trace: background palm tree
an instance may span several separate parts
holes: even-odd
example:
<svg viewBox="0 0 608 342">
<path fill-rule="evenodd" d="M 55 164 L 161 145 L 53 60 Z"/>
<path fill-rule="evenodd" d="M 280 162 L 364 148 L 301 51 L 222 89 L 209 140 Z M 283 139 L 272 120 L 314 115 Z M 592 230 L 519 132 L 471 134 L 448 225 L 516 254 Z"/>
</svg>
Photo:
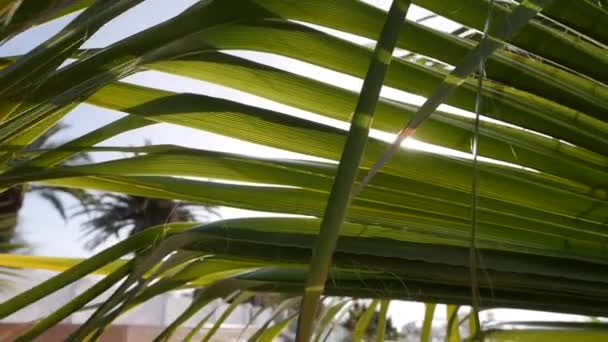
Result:
<svg viewBox="0 0 608 342">
<path fill-rule="evenodd" d="M 88 220 L 82 223 L 82 227 L 89 240 L 85 242 L 85 247 L 89 249 L 95 248 L 112 236 L 119 237 L 121 232 L 126 230 L 131 235 L 149 227 L 173 222 L 186 221 L 193 221 L 196 217 L 192 206 L 175 201 L 109 193 L 91 192 L 81 189 L 35 184 L 28 184 L 15 186 L 0 193 L 0 227 L 0 247 L 5 252 L 22 246 L 22 244 L 9 243 L 14 239 L 18 216 L 25 196 L 29 194 L 40 196 L 53 206 L 65 221 L 70 217 L 89 216 Z M 62 124 L 58 124 L 47 131 L 24 149 L 26 154 L 35 154 L 58 146 L 57 142 L 52 141 L 57 134 L 68 127 Z M 93 161 L 88 153 L 78 153 L 65 160 L 62 165 L 76 165 Z M 217 215 L 215 209 L 211 207 L 196 206 L 197 209 L 204 209 L 204 215 Z M 66 208 L 65 200 L 76 201 L 72 208 Z M 25 158 L 18 162 L 25 162 L 29 159 Z M 204 218 L 199 215 L 199 220 Z M 63 195 L 69 196 L 64 199 Z"/>
<path fill-rule="evenodd" d="M 87 205 L 93 198 L 92 194 L 86 190 L 33 184 L 16 185 L 1 192 L 0 193 L 0 251 L 5 252 L 12 251 L 24 245 L 21 243 L 11 243 L 15 238 L 16 229 L 18 222 L 19 212 L 23 205 L 24 197 L 31 193 L 40 196 L 51 204 L 65 221 L 68 216 L 61 194 L 66 195 L 73 200 L 83 206 Z M 26 161 L 31 158 L 30 154 L 37 155 L 42 149 L 50 149 L 58 145 L 50 140 L 67 126 L 58 124 L 47 131 L 35 140 L 24 149 L 24 157 L 10 162 L 17 164 Z M 92 161 L 87 153 L 78 153 L 64 161 L 65 165 L 75 164 Z"/>
<path fill-rule="evenodd" d="M 85 234 L 90 237 L 84 246 L 92 250 L 112 236 L 120 238 L 120 231 L 127 231 L 129 236 L 150 227 L 177 222 L 195 221 L 196 217 L 191 206 L 185 205 L 177 201 L 116 194 L 105 193 L 94 195 L 88 202 L 83 204 L 73 216 L 80 216 L 84 215 L 91 217 L 82 224 Z M 214 208 L 204 208 L 209 213 L 214 213 Z"/>
</svg>

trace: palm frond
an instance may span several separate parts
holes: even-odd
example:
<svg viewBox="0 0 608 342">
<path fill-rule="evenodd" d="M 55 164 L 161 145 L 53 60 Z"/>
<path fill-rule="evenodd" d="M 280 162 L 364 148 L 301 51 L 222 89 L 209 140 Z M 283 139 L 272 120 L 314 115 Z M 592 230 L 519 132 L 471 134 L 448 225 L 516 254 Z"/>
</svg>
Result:
<svg viewBox="0 0 608 342">
<path fill-rule="evenodd" d="M 512 2 L 416 0 L 412 3 L 458 23 L 462 29 L 450 33 L 388 13 L 361 1 L 325 0 L 267 0 L 199 1 L 173 18 L 100 49 L 79 49 L 92 33 L 141 1 L 56 1 L 43 4 L 26 0 L 17 6 L 11 1 L 0 1 L 0 16 L 5 23 L 0 40 L 58 16 L 84 9 L 64 30 L 28 54 L 0 59 L 0 185 L 3 197 L 31 182 L 61 210 L 46 186 L 107 194 L 71 214 L 92 214 L 85 225 L 105 236 L 127 229 L 135 234 L 88 260 L 53 263 L 45 267 L 72 268 L 0 305 L 2 318 L 87 275 L 104 269 L 111 273 L 101 282 L 37 324 L 25 337 L 36 337 L 82 307 L 119 280 L 123 283 L 70 338 L 96 337 L 121 314 L 162 293 L 177 289 L 198 289 L 208 297 L 187 309 L 159 339 L 167 338 L 176 327 L 210 300 L 238 292 L 281 293 L 290 298 L 314 291 L 304 297 L 299 338 L 323 340 L 346 304 L 338 300 L 317 313 L 320 295 L 377 299 L 385 312 L 387 300 L 417 300 L 427 302 L 429 310 L 436 303 L 471 305 L 469 259 L 471 178 L 474 170 L 471 143 L 476 136 L 474 113 L 477 94 L 485 105 L 480 115 L 476 245 L 480 255 L 478 282 L 481 308 L 505 307 L 607 316 L 606 223 L 608 219 L 608 103 L 606 37 L 602 24 L 608 20 L 604 1 L 528 0 Z M 299 154 L 312 160 L 270 158 L 169 145 L 136 146 L 96 146 L 112 137 L 160 122 L 183 126 Z M 60 145 L 38 147 L 36 141 L 81 102 L 123 113 L 127 116 Z M 257 102 L 165 90 L 120 81 L 143 70 L 160 72 L 226 87 L 280 104 L 267 106 Z M 195 220 L 188 206 L 229 207 L 310 217 L 247 218 L 203 224 L 177 222 Z M 393 145 L 394 158 L 380 158 L 391 145 L 378 137 L 397 133 L 412 119 L 417 128 L 411 137 L 434 146 L 430 151 Z M 65 162 L 78 153 L 101 151 L 129 152 L 109 161 Z M 261 340 L 274 338 L 296 318 L 291 314 L 255 335 Z M 363 80 L 361 93 L 322 74 L 328 70 Z M 325 71 L 314 75 L 290 65 L 267 65 L 279 55 Z M 42 267 L 45 262 L 0 257 L 0 266 Z M 524 332 L 490 328 L 484 335 L 511 339 L 510 333 L 536 335 L 537 327 Z M 487 41 L 479 37 L 490 5 L 494 14 Z M 481 59 L 486 62 L 484 85 L 478 90 L 476 67 Z M 292 116 L 294 108 L 335 120 L 331 125 L 306 115 Z M 422 107 L 409 103 L 403 92 L 430 98 Z M 451 306 L 450 338 L 456 338 L 456 310 Z M 357 180 L 369 172 L 376 173 L 366 186 Z M 361 45 L 352 35 L 374 41 Z M 135 257 L 126 263 L 118 259 L 132 253 Z M 381 34 L 385 21 L 393 34 Z M 68 58 L 75 58 L 72 64 L 57 69 Z M 457 114 L 443 103 L 469 113 Z M 406 50 L 393 57 L 392 48 Z M 350 189 L 363 188 L 354 198 Z"/>
</svg>

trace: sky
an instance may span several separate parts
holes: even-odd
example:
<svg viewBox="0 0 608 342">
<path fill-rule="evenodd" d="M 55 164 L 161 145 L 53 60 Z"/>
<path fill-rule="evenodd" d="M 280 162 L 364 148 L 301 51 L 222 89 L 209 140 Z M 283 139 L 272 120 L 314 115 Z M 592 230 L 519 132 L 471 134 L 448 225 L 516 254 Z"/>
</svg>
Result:
<svg viewBox="0 0 608 342">
<path fill-rule="evenodd" d="M 29 245 L 29 254 L 47 256 L 86 257 L 116 242 L 112 238 L 94 252 L 83 248 L 85 240 L 80 227 L 83 217 L 64 221 L 48 202 L 37 196 L 26 196 L 24 206 L 20 214 L 18 230 L 19 237 Z M 143 145 L 147 139 L 156 144 L 175 144 L 184 146 L 255 155 L 264 157 L 305 158 L 309 157 L 290 152 L 253 144 L 198 130 L 166 124 L 158 124 L 116 136 L 100 145 L 107 146 L 130 146 Z M 123 81 L 179 92 L 200 93 L 247 103 L 318 121 L 344 129 L 348 128 L 347 124 L 231 89 L 187 78 L 155 72 L 145 72 L 129 77 Z M 86 48 L 103 47 L 178 14 L 196 1 L 192 0 L 148 0 L 117 18 L 94 34 L 85 44 Z M 358 92 L 363 82 L 359 79 L 288 58 L 253 52 L 233 51 L 233 54 L 304 75 L 315 75 L 316 79 L 343 87 Z M 69 127 L 56 136 L 55 142 L 66 141 L 120 118 L 122 114 L 84 104 L 68 114 L 63 122 Z M 69 16 L 42 26 L 32 29 L 0 46 L 0 56 L 24 54 L 62 28 L 73 16 Z M 424 308 L 422 303 L 401 303 L 391 304 L 391 315 L 397 326 L 423 318 Z M 420 105 L 424 98 L 385 87 L 380 94 L 384 97 Z M 230 208 L 220 208 L 221 218 L 230 218 L 248 216 L 262 216 L 267 214 Z M 436 18 L 423 22 L 437 29 L 448 31 L 456 29 L 458 25 L 446 19 Z M 556 317 L 521 311 L 506 310 L 505 317 L 551 319 Z M 427 16 L 431 12 L 412 6 L 407 17 L 414 20 Z M 447 153 L 439 148 L 414 141 L 408 141 L 408 147 Z M 325 30 L 330 33 L 360 44 L 370 44 L 370 40 Z M 472 114 L 443 104 L 439 109 L 459 115 L 471 116 Z M 388 141 L 394 136 L 374 130 L 371 135 Z M 368 0 L 373 4 L 386 9 L 391 2 L 387 0 Z M 121 157 L 115 154 L 95 155 L 96 160 Z M 437 307 L 438 317 L 445 317 L 445 308 Z M 446 152 L 467 158 L 465 153 Z"/>
</svg>

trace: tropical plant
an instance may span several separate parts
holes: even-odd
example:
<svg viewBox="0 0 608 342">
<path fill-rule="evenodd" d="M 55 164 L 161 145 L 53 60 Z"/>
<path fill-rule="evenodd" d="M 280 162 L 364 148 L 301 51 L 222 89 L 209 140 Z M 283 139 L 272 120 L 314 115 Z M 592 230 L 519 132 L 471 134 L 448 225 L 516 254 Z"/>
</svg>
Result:
<svg viewBox="0 0 608 342">
<path fill-rule="evenodd" d="M 108 193 L 98 195 L 83 205 L 81 210 L 75 213 L 74 216 L 86 215 L 90 218 L 82 224 L 86 235 L 91 236 L 85 246 L 92 250 L 112 236 L 120 238 L 120 231 L 128 231 L 128 236 L 137 233 L 147 228 L 173 222 L 195 221 L 195 215 L 190 209 L 182 204 L 171 200 L 148 198 L 140 196 L 135 196 Z"/>
<path fill-rule="evenodd" d="M 171 222 L 190 221 L 195 221 L 195 215 L 191 207 L 184 203 L 169 200 L 108 193 L 93 193 L 82 189 L 34 184 L 28 184 L 27 186 L 19 185 L 0 193 L 0 215 L 7 217 L 6 228 L 2 230 L 0 242 L 6 246 L 5 251 L 9 251 L 22 245 L 11 243 L 17 223 L 18 212 L 22 205 L 24 196 L 29 193 L 35 194 L 48 201 L 56 210 L 63 219 L 67 220 L 69 216 L 87 216 L 88 220 L 81 224 L 89 239 L 84 246 L 92 250 L 112 236 L 120 238 L 119 232 L 128 230 L 128 236 L 147 228 Z M 25 159 L 28 152 L 35 153 L 39 151 L 51 149 L 58 145 L 50 141 L 57 133 L 66 128 L 65 124 L 59 123 L 52 127 L 25 148 Z M 78 153 L 63 161 L 62 165 L 76 165 L 93 161 L 88 153 Z M 76 205 L 72 213 L 66 208 L 62 194 L 76 200 Z M 214 208 L 204 207 L 205 211 L 210 214 L 217 214 Z"/>
<path fill-rule="evenodd" d="M 48 201 L 57 211 L 65 221 L 67 217 L 66 209 L 60 194 L 64 194 L 74 199 L 83 206 L 89 203 L 92 197 L 88 192 L 82 189 L 67 188 L 34 184 L 19 184 L 0 192 L 0 251 L 5 252 L 13 251 L 24 245 L 15 242 L 15 232 L 18 221 L 19 212 L 23 205 L 24 197 L 29 193 L 33 193 Z M 64 128 L 66 125 L 58 124 L 46 131 L 24 149 L 23 158 L 22 162 L 28 158 L 28 152 L 34 153 L 39 150 L 53 148 L 54 144 L 49 139 Z M 79 153 L 72 156 L 63 162 L 66 164 L 91 161 L 87 153 Z"/>
<path fill-rule="evenodd" d="M 0 78 L 1 187 L 6 189 L 29 182 L 52 185 L 312 217 L 243 218 L 206 224 L 172 223 L 142 231 L 1 305 L 2 318 L 93 272 L 107 273 L 105 279 L 38 323 L 23 338 L 35 337 L 122 280 L 121 285 L 69 339 L 97 338 L 118 315 L 158 294 L 177 288 L 203 288 L 193 303 L 158 339 L 163 340 L 214 298 L 231 296 L 245 301 L 253 290 L 303 295 L 298 324 L 299 342 L 326 335 L 316 329 L 320 295 L 411 300 L 475 306 L 475 312 L 496 306 L 606 316 L 608 271 L 606 252 L 608 212 L 608 94 L 607 11 L 602 2 L 587 0 L 523 0 L 515 2 L 476 0 L 415 0 L 411 2 L 482 34 L 477 40 L 460 37 L 403 18 L 411 1 L 395 0 L 388 13 L 357 0 L 201 0 L 176 17 L 101 49 L 81 50 L 81 44 L 107 22 L 142 1 L 73 1 L 75 8 L 87 8 L 61 32 L 26 55 L 5 58 Z M 96 144 L 115 135 L 156 123 L 176 124 L 331 161 L 275 159 L 174 146 L 117 147 L 113 150 L 139 152 L 137 156 L 75 166 L 60 166 L 60 162 L 77 152 L 97 150 Z M 204 95 L 174 92 L 120 82 L 123 77 L 144 70 L 153 70 L 218 84 L 350 124 L 349 131 L 261 106 Z M 25 147 L 81 102 L 122 112 L 127 116 L 24 162 L 13 162 Z M 280 55 L 365 80 L 360 93 L 227 52 L 245 50 Z M 379 96 L 382 85 L 428 98 L 421 107 Z M 452 154 L 400 148 L 400 142 L 410 137 L 450 150 Z M 297 318 L 292 315 L 253 336 L 270 340 Z M 4 266 L 44 266 L 44 262 L 4 255 L 0 260 Z M 439 64 L 392 57 L 394 48 L 407 50 Z M 370 128 L 399 135 L 393 145 L 367 135 Z M 373 50 L 355 43 L 335 30 L 378 41 Z M 442 103 L 470 112 L 465 117 L 437 109 Z M 4 13 L 6 36 L 11 36 L 11 17 Z M 477 338 L 482 330 L 474 325 L 472 337 Z M 67 58 L 77 61 L 57 69 Z M 46 18 L 42 10 L 28 16 Z M 135 251 L 135 259 L 119 259 Z"/>
</svg>

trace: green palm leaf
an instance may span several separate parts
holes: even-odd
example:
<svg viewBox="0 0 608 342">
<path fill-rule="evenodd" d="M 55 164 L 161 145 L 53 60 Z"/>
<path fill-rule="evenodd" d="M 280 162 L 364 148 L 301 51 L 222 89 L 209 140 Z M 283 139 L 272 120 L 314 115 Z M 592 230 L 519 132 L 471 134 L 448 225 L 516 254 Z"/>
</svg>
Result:
<svg viewBox="0 0 608 342">
<path fill-rule="evenodd" d="M 607 316 L 606 223 L 608 219 L 608 96 L 605 22 L 608 16 L 602 1 L 531 0 L 511 2 L 415 0 L 418 5 L 462 26 L 453 33 L 445 33 L 425 22 L 402 20 L 407 7 L 394 6 L 389 13 L 360 1 L 330 0 L 267 0 L 199 1 L 173 18 L 100 49 L 80 50 L 87 37 L 141 1 L 5 1 L 0 1 L 0 41 L 55 18 L 84 9 L 63 31 L 24 56 L 5 56 L 0 59 L 0 184 L 4 197 L 32 182 L 78 189 L 87 189 L 194 204 L 222 206 L 312 217 L 246 218 L 209 223 L 173 223 L 141 232 L 87 260 L 0 255 L 0 266 L 65 270 L 60 274 L 0 305 L 2 318 L 89 274 L 107 274 L 103 280 L 36 324 L 22 339 L 32 339 L 87 305 L 118 281 L 123 282 L 70 339 L 96 338 L 120 315 L 158 295 L 177 289 L 202 289 L 203 295 L 158 337 L 164 339 L 210 300 L 238 291 L 247 292 L 223 314 L 228 315 L 249 292 L 283 292 L 293 299 L 305 294 L 299 322 L 299 339 L 323 339 L 349 299 L 334 300 L 319 317 L 316 311 L 320 291 L 327 296 L 367 298 L 381 304 L 380 323 L 383 329 L 390 300 L 413 300 L 448 304 L 450 340 L 458 338 L 454 305 L 472 304 L 469 275 L 471 151 L 475 119 L 436 109 L 442 103 L 473 113 L 478 91 L 485 106 L 479 128 L 479 180 L 476 243 L 482 261 L 478 266 L 479 306 L 530 309 Z M 316 161 L 253 156 L 169 145 L 134 146 L 98 146 L 108 139 L 154 124 L 178 125 L 296 153 Z M 127 116 L 50 149 L 32 143 L 82 102 Z M 157 89 L 119 81 L 140 71 L 160 72 L 222 86 L 275 102 L 271 104 Z M 594 326 L 567 327 L 541 327 L 531 324 L 525 330 L 509 331 L 482 325 L 480 332 L 488 339 L 582 337 L 595 338 L 603 333 Z M 398 133 L 405 121 L 414 138 L 449 150 L 400 149 L 367 134 Z M 81 152 L 122 152 L 110 161 L 65 165 L 67 159 Z M 363 80 L 362 92 L 350 91 L 326 72 L 308 73 L 309 65 Z M 261 340 L 275 339 L 295 318 L 294 314 L 273 325 L 266 324 L 254 337 Z M 482 28 L 490 4 L 494 15 L 487 40 L 463 33 Z M 483 86 L 478 90 L 476 76 L 468 76 L 482 59 L 487 64 Z M 270 66 L 269 54 L 310 64 L 292 63 Z M 429 98 L 419 107 L 396 90 Z M 309 111 L 337 124 L 325 124 L 293 110 Z M 13 226 L 18 211 L 0 212 L 1 218 Z M 429 339 L 432 305 L 428 303 L 424 339 Z M 351 34 L 375 41 L 363 47 Z M 389 148 L 396 152 L 389 163 L 383 153 Z M 372 181 L 357 182 L 366 173 L 375 175 Z M 12 229 L 1 237 L 11 246 Z M 193 337 L 206 322 L 204 318 L 188 337 Z M 398 57 L 392 55 L 393 47 L 407 50 Z M 389 87 L 386 97 L 379 96 L 382 85 Z M 352 187 L 365 189 L 353 197 Z M 134 252 L 132 260 L 120 259 Z"/>
<path fill-rule="evenodd" d="M 426 303 L 425 306 L 425 313 L 422 330 L 421 338 L 421 342 L 428 342 L 430 341 L 433 318 L 434 316 L 436 304 L 432 303 Z"/>
</svg>

